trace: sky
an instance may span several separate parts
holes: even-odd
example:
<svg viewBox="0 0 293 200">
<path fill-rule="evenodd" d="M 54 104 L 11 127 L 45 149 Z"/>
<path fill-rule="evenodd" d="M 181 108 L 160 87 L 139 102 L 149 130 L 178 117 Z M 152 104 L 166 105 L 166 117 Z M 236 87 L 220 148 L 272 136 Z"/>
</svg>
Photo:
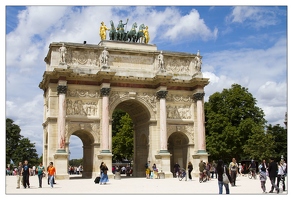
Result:
<svg viewBox="0 0 293 200">
<path fill-rule="evenodd" d="M 108 28 L 112 19 L 116 27 L 120 19 L 124 22 L 129 19 L 126 30 L 129 30 L 134 22 L 143 23 L 149 27 L 150 40 L 149 44 L 155 44 L 159 50 L 192 53 L 196 54 L 199 49 L 202 58 L 202 69 L 203 77 L 210 79 L 210 83 L 205 88 L 205 102 L 214 93 L 230 88 L 235 83 L 247 88 L 257 101 L 257 106 L 262 109 L 269 124 L 285 127 L 284 122 L 285 114 L 288 109 L 288 49 L 288 1 L 281 0 L 277 1 L 266 1 L 267 5 L 259 1 L 240 1 L 238 6 L 231 3 L 226 6 L 218 3 L 191 5 L 182 6 L 184 1 L 179 6 L 167 4 L 163 6 L 154 5 L 146 6 L 133 4 L 118 6 L 113 4 L 94 6 L 67 6 L 43 4 L 45 5 L 18 6 L 22 3 L 12 4 L 9 0 L 2 9 L 5 47 L 3 57 L 5 69 L 3 77 L 5 94 L 2 98 L 5 103 L 5 108 L 4 118 L 11 118 L 21 129 L 21 135 L 28 138 L 35 146 L 40 157 L 43 152 L 43 91 L 39 87 L 46 66 L 44 60 L 51 42 L 65 42 L 95 44 L 100 42 L 99 30 L 100 24 L 103 20 Z M 82 157 L 82 142 L 77 136 L 70 136 L 70 159 L 78 159 Z M 71 2 L 75 5 L 86 5 L 87 0 L 82 4 Z"/>
</svg>

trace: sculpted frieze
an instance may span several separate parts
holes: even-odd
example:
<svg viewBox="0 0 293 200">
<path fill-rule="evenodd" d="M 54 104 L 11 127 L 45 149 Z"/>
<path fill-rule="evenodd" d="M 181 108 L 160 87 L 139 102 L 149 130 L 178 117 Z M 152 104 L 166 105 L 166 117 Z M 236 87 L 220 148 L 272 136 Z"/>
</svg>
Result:
<svg viewBox="0 0 293 200">
<path fill-rule="evenodd" d="M 165 62 L 166 64 L 166 70 L 168 71 L 172 71 L 174 73 L 179 73 L 188 74 L 190 72 L 190 68 L 189 68 L 191 60 L 187 59 L 170 58 L 168 58 L 168 60 L 167 58 Z"/>
<path fill-rule="evenodd" d="M 167 118 L 172 119 L 191 119 L 191 115 L 190 106 L 188 105 L 169 105 L 165 106 L 167 107 Z"/>
<path fill-rule="evenodd" d="M 126 63 L 139 64 L 152 65 L 154 62 L 154 58 L 150 57 L 139 56 L 129 55 L 114 55 L 109 57 L 110 61 L 120 63 Z"/>
<path fill-rule="evenodd" d="M 72 89 L 68 89 L 67 92 L 67 97 L 82 97 L 97 98 L 99 97 L 99 91 L 97 90 L 88 90 Z"/>
<path fill-rule="evenodd" d="M 87 101 L 77 100 L 67 99 L 66 102 L 66 114 L 69 115 L 73 115 L 90 116 L 96 116 L 97 114 L 97 102 L 95 101 Z"/>
<path fill-rule="evenodd" d="M 152 107 L 154 112 L 156 112 L 156 94 L 154 93 L 149 93 L 143 92 L 145 93 L 138 93 L 137 97 L 144 100 L 147 103 Z"/>
<path fill-rule="evenodd" d="M 76 66 L 81 65 L 97 66 L 98 54 L 97 52 L 93 51 L 81 51 L 69 49 L 66 51 L 68 52 L 66 56 L 67 60 L 67 64 L 70 65 Z"/>
<path fill-rule="evenodd" d="M 167 94 L 166 101 L 175 102 L 192 102 L 192 97 L 190 96 L 179 95 L 169 94 L 168 96 Z"/>
</svg>

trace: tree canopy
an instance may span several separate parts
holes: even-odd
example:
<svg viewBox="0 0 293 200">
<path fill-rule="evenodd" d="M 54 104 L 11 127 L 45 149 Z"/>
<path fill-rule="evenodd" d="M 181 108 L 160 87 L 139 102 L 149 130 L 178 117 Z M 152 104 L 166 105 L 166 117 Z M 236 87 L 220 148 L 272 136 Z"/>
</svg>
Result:
<svg viewBox="0 0 293 200">
<path fill-rule="evenodd" d="M 132 160 L 134 144 L 134 135 L 133 124 L 132 120 L 129 115 L 129 114 L 121 110 L 115 110 L 113 114 L 112 133 L 112 143 L 113 161 L 122 161 L 123 159 Z"/>
<path fill-rule="evenodd" d="M 237 84 L 233 84 L 230 89 L 223 89 L 222 93 L 217 92 L 210 96 L 209 101 L 205 103 L 206 131 L 206 148 L 211 158 L 216 160 L 222 158 L 225 162 L 230 161 L 233 157 L 237 160 L 254 158 L 257 156 L 249 151 L 249 147 L 254 146 L 255 139 L 258 138 L 259 143 L 265 142 L 265 137 L 259 137 L 264 134 L 265 126 L 266 121 L 264 117 L 264 113 L 262 109 L 256 106 L 257 102 L 255 98 L 248 91 L 248 89 Z M 258 157 L 261 152 L 257 152 Z"/>
<path fill-rule="evenodd" d="M 8 118 L 6 120 L 6 164 L 10 164 L 12 162 L 18 166 L 18 162 L 23 162 L 24 160 L 28 160 L 30 164 L 34 164 L 34 165 L 38 164 L 40 160 L 39 160 L 37 152 L 35 146 L 35 144 L 30 142 L 29 138 L 25 138 L 20 134 L 21 130 L 19 126 L 15 124 L 13 120 Z"/>
</svg>

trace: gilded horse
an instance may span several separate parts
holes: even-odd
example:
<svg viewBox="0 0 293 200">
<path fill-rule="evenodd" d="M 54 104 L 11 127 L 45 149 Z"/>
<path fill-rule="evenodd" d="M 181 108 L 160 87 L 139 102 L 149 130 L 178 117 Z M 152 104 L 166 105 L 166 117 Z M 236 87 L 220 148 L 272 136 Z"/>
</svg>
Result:
<svg viewBox="0 0 293 200">
<path fill-rule="evenodd" d="M 110 22 L 111 27 L 109 32 L 109 36 L 110 40 L 117 40 L 117 34 L 116 29 L 112 20 Z"/>
<path fill-rule="evenodd" d="M 145 25 L 143 24 L 142 23 L 139 27 L 139 29 L 136 36 L 136 43 L 138 40 L 141 44 L 143 41 L 144 35 L 143 30 L 145 29 Z"/>
</svg>

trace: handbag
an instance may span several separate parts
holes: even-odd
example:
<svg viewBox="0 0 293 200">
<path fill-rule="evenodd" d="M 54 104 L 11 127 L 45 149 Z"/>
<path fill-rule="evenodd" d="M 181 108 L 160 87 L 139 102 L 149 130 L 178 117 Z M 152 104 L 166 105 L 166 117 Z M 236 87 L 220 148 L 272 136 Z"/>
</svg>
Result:
<svg viewBox="0 0 293 200">
<path fill-rule="evenodd" d="M 230 182 L 226 173 L 225 166 L 224 168 L 224 172 L 222 176 L 223 176 L 223 183 L 228 184 Z"/>
</svg>

